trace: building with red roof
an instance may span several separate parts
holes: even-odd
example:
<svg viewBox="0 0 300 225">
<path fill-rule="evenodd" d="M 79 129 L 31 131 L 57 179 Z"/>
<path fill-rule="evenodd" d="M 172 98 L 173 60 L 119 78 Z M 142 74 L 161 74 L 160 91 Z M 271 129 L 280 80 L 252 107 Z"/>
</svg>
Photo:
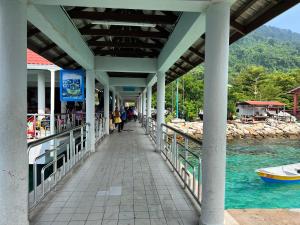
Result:
<svg viewBox="0 0 300 225">
<path fill-rule="evenodd" d="M 59 70 L 60 68 L 53 63 L 36 53 L 29 49 L 27 49 L 27 69 L 31 69 L 46 70 Z"/>
<path fill-rule="evenodd" d="M 272 115 L 278 114 L 281 110 L 285 110 L 285 104 L 278 101 L 254 101 L 249 101 L 237 102 L 237 112 L 239 117 L 252 117 L 258 119 L 264 119 Z"/>
</svg>

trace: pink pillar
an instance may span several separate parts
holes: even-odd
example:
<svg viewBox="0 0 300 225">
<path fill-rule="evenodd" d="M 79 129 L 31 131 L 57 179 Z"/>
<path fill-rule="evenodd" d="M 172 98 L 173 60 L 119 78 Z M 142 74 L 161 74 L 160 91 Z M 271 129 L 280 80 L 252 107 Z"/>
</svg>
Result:
<svg viewBox="0 0 300 225">
<path fill-rule="evenodd" d="M 296 116 L 297 115 L 298 107 L 298 95 L 296 92 L 293 96 L 294 102 L 293 110 L 293 114 Z"/>
</svg>

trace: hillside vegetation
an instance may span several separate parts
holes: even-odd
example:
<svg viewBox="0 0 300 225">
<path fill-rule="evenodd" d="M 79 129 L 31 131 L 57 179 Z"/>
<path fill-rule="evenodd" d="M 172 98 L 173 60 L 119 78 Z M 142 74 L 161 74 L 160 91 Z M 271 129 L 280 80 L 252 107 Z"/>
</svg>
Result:
<svg viewBox="0 0 300 225">
<path fill-rule="evenodd" d="M 300 86 L 300 34 L 286 30 L 267 26 L 263 26 L 230 46 L 229 75 L 229 88 L 228 111 L 235 114 L 235 106 L 236 102 L 246 100 L 277 100 L 286 103 L 289 109 L 292 105 L 292 96 L 286 93 L 294 87 Z M 204 84 L 203 80 L 204 74 L 204 70 L 202 64 L 179 79 L 179 105 L 180 117 L 190 120 L 197 118 L 199 110 L 203 108 L 203 90 Z M 166 108 L 175 113 L 176 82 L 174 81 L 166 87 Z M 155 106 L 155 95 L 153 101 Z"/>
</svg>

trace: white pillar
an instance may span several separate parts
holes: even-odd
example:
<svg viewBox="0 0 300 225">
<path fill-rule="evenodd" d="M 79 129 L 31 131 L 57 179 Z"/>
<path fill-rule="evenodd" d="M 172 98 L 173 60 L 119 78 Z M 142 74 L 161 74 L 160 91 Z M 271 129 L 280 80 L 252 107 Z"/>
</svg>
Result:
<svg viewBox="0 0 300 225">
<path fill-rule="evenodd" d="M 45 114 L 45 74 L 43 72 L 39 72 L 37 75 L 38 93 L 38 114 L 42 114 L 41 115 Z"/>
<path fill-rule="evenodd" d="M 112 91 L 112 111 L 114 111 L 116 107 L 116 100 L 115 102 L 116 96 L 114 91 Z"/>
<path fill-rule="evenodd" d="M 26 132 L 27 90 L 26 50 L 27 42 L 27 24 L 26 5 L 16 0 L 0 0 L 0 53 L 0 101 L 2 105 L 0 108 L 0 168 L 0 224 L 4 225 L 28 225 L 28 157 L 26 151 L 27 147 Z"/>
<path fill-rule="evenodd" d="M 203 147 L 202 167 L 203 171 L 202 207 L 200 220 L 202 225 L 224 225 L 225 170 L 226 161 L 226 137 L 227 115 L 227 95 L 228 73 L 229 37 L 230 5 L 228 1 L 211 4 L 207 11 L 206 24 L 205 61 L 204 94 L 204 124 Z"/>
<path fill-rule="evenodd" d="M 142 116 L 142 94 L 140 94 L 139 99 L 139 111 Z"/>
<path fill-rule="evenodd" d="M 61 111 L 62 115 L 63 113 L 67 113 L 66 112 L 67 108 L 66 110 L 67 106 L 67 102 L 62 102 L 61 100 Z"/>
<path fill-rule="evenodd" d="M 55 134 L 55 103 L 55 70 L 51 70 L 51 88 L 50 107 L 50 132 L 51 134 Z"/>
<path fill-rule="evenodd" d="M 87 138 L 87 145 L 91 152 L 95 152 L 95 71 L 88 70 L 87 72 L 86 70 L 86 122 L 90 124 L 89 125 L 88 130 L 89 134 Z"/>
<path fill-rule="evenodd" d="M 117 94 L 115 98 L 116 98 L 116 107 L 120 108 L 119 100 L 119 96 Z M 114 110 L 114 109 L 113 108 L 113 110 Z"/>
<path fill-rule="evenodd" d="M 157 76 L 157 143 L 156 150 L 159 151 L 160 151 L 160 146 L 161 128 L 161 124 L 164 123 L 165 119 L 165 114 L 164 116 L 165 108 L 165 72 L 158 71 Z"/>
<path fill-rule="evenodd" d="M 104 84 L 104 118 L 106 118 L 105 127 L 105 132 L 108 136 L 109 134 L 109 118 L 110 120 L 109 115 L 110 117 L 109 112 L 109 84 Z"/>
<path fill-rule="evenodd" d="M 146 125 L 147 123 L 146 131 L 147 129 L 147 134 L 149 134 L 150 129 L 149 118 L 151 118 L 151 113 L 152 103 L 151 105 L 152 101 L 152 86 L 148 85 L 147 88 L 147 114 L 146 112 L 147 116 L 147 121 Z"/>
<path fill-rule="evenodd" d="M 142 94 L 142 111 L 143 117 L 146 116 L 146 97 L 147 93 L 146 92 L 147 90 L 146 87 Z"/>
</svg>

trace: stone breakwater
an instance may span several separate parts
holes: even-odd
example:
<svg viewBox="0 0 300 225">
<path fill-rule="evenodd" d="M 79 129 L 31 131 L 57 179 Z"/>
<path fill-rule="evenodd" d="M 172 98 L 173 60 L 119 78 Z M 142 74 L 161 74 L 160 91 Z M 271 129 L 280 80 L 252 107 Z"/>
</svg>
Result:
<svg viewBox="0 0 300 225">
<path fill-rule="evenodd" d="M 300 123 L 290 123 L 279 121 L 269 120 L 265 122 L 258 122 L 251 124 L 245 124 L 238 121 L 232 121 L 228 122 L 227 127 L 227 139 L 229 140 L 236 139 L 255 138 L 253 139 L 274 138 L 288 138 L 293 139 L 300 138 Z M 177 121 L 173 121 L 167 124 L 198 139 L 202 139 L 203 133 L 203 122 L 191 122 Z"/>
</svg>

